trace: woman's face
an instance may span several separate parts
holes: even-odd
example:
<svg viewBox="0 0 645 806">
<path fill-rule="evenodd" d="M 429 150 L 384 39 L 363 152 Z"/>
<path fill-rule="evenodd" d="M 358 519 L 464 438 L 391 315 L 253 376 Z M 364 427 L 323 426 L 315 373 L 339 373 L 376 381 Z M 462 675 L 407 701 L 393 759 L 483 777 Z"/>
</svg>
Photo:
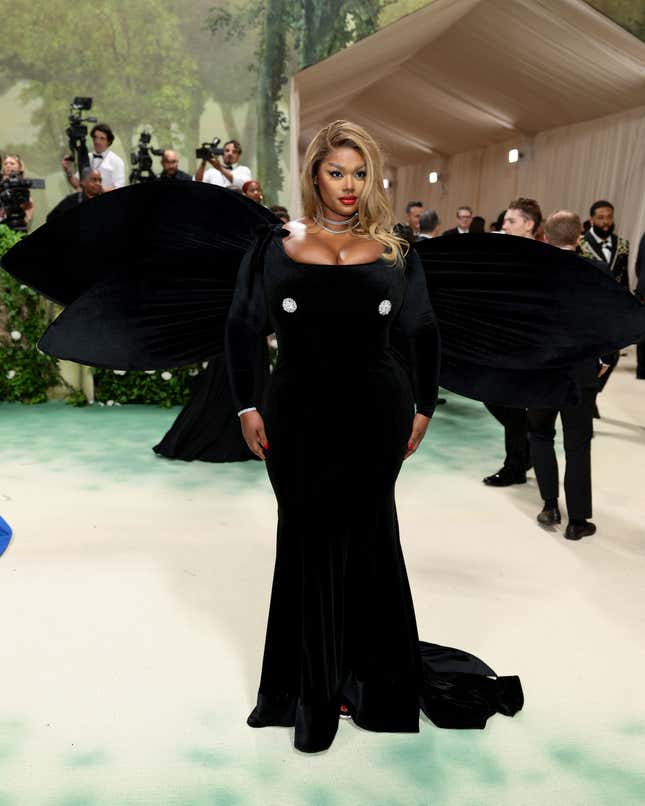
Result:
<svg viewBox="0 0 645 806">
<path fill-rule="evenodd" d="M 322 160 L 314 180 L 318 187 L 321 199 L 324 206 L 326 215 L 333 214 L 331 217 L 337 218 L 350 216 L 358 210 L 359 200 L 364 191 L 367 174 L 364 157 L 356 149 L 345 146 L 333 150 Z"/>
<path fill-rule="evenodd" d="M 253 181 L 249 183 L 249 184 L 243 194 L 257 202 L 261 202 L 263 198 L 262 190 L 258 182 Z"/>
<path fill-rule="evenodd" d="M 21 166 L 19 160 L 12 156 L 8 156 L 3 160 L 2 171 L 4 176 L 9 176 L 13 173 L 21 173 Z"/>
</svg>

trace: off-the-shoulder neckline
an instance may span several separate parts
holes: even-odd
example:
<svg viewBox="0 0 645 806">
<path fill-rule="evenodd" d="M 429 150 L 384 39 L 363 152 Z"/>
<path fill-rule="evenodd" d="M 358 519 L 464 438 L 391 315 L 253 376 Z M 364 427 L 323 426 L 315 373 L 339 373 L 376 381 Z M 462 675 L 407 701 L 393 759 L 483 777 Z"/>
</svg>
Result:
<svg viewBox="0 0 645 806">
<path fill-rule="evenodd" d="M 343 264 L 333 263 L 335 264 L 313 263 L 298 261 L 291 257 L 286 251 L 284 247 L 283 238 L 273 239 L 277 244 L 281 252 L 287 260 L 295 265 L 300 266 L 314 268 L 337 268 L 341 269 L 356 268 L 360 268 L 370 266 L 381 265 L 387 268 L 387 264 L 382 255 L 373 261 L 361 263 Z"/>
</svg>

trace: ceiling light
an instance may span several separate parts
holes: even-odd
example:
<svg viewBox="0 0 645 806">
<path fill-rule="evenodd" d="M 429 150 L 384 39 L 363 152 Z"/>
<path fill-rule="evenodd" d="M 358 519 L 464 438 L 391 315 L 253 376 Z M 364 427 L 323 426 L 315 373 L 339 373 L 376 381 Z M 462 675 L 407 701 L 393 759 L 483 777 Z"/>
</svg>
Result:
<svg viewBox="0 0 645 806">
<path fill-rule="evenodd" d="M 439 174 L 437 171 L 433 171 L 429 173 L 429 183 L 434 184 L 438 182 L 439 178 Z"/>
<path fill-rule="evenodd" d="M 519 161 L 521 155 L 517 148 L 511 148 L 508 153 L 508 163 L 515 163 Z"/>
</svg>

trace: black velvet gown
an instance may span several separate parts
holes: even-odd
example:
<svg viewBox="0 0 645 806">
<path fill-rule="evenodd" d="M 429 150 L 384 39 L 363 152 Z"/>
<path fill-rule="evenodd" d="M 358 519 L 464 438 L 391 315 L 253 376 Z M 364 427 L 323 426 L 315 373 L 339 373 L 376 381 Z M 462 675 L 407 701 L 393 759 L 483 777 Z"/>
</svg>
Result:
<svg viewBox="0 0 645 806">
<path fill-rule="evenodd" d="M 259 270 L 249 255 L 242 263 L 227 329 L 227 350 L 234 396 L 240 408 L 256 405 L 264 418 L 268 437 L 267 469 L 279 504 L 276 562 L 258 702 L 248 721 L 253 728 L 271 725 L 295 726 L 295 747 L 308 753 L 328 749 L 336 733 L 341 703 L 347 706 L 357 724 L 374 731 L 418 732 L 420 706 L 439 727 L 484 727 L 487 718 L 497 711 L 511 715 L 523 706 L 522 689 L 518 677 L 497 678 L 489 667 L 470 654 L 419 642 L 411 596 L 399 539 L 394 488 L 407 446 L 415 410 L 431 416 L 436 399 L 440 345 L 420 261 L 413 254 L 404 271 L 381 260 L 366 264 L 338 266 L 299 264 L 287 256 L 277 235 L 269 244 Z M 278 363 L 261 400 L 254 398 L 253 377 L 256 344 L 268 325 L 278 337 Z M 388 335 L 393 323 L 410 343 L 413 382 L 394 355 Z"/>
</svg>

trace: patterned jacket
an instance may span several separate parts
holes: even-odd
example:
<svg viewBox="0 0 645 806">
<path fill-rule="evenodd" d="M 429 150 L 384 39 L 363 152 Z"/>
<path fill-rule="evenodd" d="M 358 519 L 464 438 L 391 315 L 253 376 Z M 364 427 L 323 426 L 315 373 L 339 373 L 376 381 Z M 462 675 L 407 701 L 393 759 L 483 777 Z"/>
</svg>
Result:
<svg viewBox="0 0 645 806">
<path fill-rule="evenodd" d="M 624 287 L 628 287 L 628 275 L 629 241 L 619 237 L 613 232 L 611 236 L 611 249 L 612 255 L 611 260 L 607 263 L 600 245 L 591 233 L 591 231 L 587 231 L 581 239 L 578 248 L 578 253 L 583 257 L 594 262 L 604 264 L 617 282 Z"/>
</svg>

